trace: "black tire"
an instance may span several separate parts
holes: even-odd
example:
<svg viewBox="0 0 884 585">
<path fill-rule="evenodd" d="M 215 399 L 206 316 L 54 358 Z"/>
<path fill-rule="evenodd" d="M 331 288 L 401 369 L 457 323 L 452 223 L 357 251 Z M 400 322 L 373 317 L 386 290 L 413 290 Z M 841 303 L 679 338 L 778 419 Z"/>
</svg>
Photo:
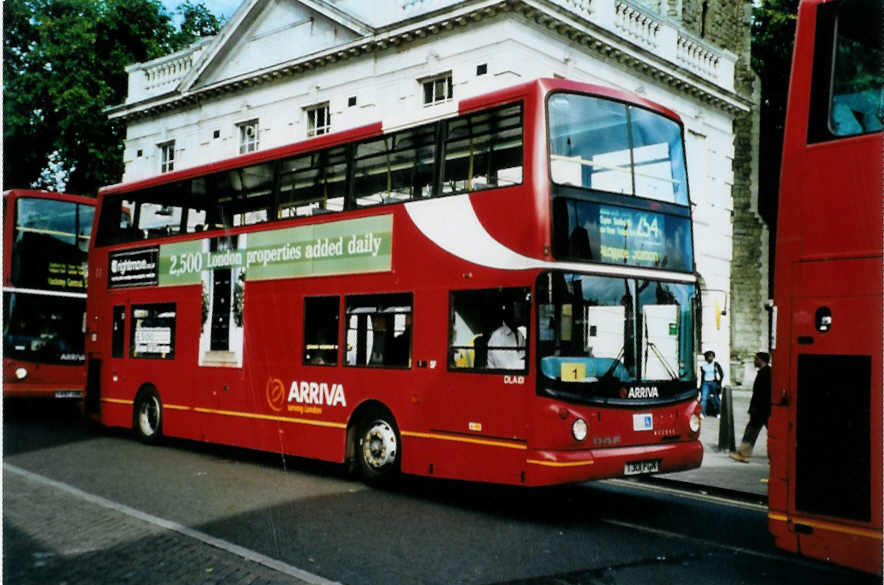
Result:
<svg viewBox="0 0 884 585">
<path fill-rule="evenodd" d="M 133 427 L 135 432 L 141 441 L 148 444 L 157 444 L 160 440 L 162 436 L 162 405 L 158 394 L 154 389 L 148 388 L 139 393 L 135 403 L 135 409 L 133 415 Z"/>
<path fill-rule="evenodd" d="M 378 486 L 389 486 L 398 476 L 400 471 L 401 453 L 401 440 L 398 428 L 392 415 L 382 410 L 375 410 L 363 418 L 358 428 L 356 440 L 356 457 L 363 480 L 369 485 Z"/>
</svg>

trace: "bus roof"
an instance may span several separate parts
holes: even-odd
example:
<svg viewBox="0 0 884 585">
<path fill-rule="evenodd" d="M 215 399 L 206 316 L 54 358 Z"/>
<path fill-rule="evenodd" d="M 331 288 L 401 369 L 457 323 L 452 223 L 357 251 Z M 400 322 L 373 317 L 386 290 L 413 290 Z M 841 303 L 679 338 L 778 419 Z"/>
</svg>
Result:
<svg viewBox="0 0 884 585">
<path fill-rule="evenodd" d="M 383 134 L 384 129 L 381 121 L 293 143 L 180 170 L 166 173 L 135 181 L 106 186 L 98 190 L 101 196 L 119 194 L 159 186 L 212 173 L 260 163 L 376 136 Z M 519 99 L 532 94 L 543 96 L 555 91 L 565 91 L 595 95 L 647 108 L 682 123 L 680 117 L 673 111 L 659 104 L 628 91 L 597 85 L 562 79 L 541 78 L 458 101 L 458 115 Z"/>
<path fill-rule="evenodd" d="M 43 191 L 30 189 L 23 189 L 13 188 L 3 192 L 4 199 L 9 198 L 31 197 L 36 198 L 69 201 L 93 206 L 97 203 L 95 197 L 73 194 Z"/>
</svg>

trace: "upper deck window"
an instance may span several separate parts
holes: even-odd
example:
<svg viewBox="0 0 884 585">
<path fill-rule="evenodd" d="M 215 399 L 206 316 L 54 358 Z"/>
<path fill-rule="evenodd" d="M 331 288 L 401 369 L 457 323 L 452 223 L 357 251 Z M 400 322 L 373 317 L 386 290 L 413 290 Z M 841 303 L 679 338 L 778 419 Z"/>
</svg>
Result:
<svg viewBox="0 0 884 585">
<path fill-rule="evenodd" d="M 523 181 L 523 124 L 521 103 L 480 112 L 458 118 L 448 123 L 444 146 L 445 152 L 441 189 L 443 194 L 473 191 L 516 185 Z"/>
<path fill-rule="evenodd" d="M 94 209 L 90 206 L 67 201 L 25 197 L 16 200 L 11 278 L 14 285 L 26 288 L 71 290 L 81 292 L 85 289 L 83 266 L 85 262 Z"/>
<path fill-rule="evenodd" d="M 852 0 L 820 6 L 818 11 L 809 132 L 810 141 L 815 142 L 881 131 L 884 114 L 884 86 L 882 82 L 882 64 L 884 60 L 880 32 L 882 5 L 879 0 Z"/>
<path fill-rule="evenodd" d="M 523 106 L 519 101 L 408 129 L 229 170 L 216 171 L 103 198 L 101 216 L 96 238 L 98 246 L 215 230 L 380 205 L 388 205 L 439 196 L 514 186 L 524 181 Z"/>
<path fill-rule="evenodd" d="M 688 199 L 684 152 L 680 124 L 654 112 L 607 99 L 567 93 L 556 93 L 549 98 L 548 107 L 549 113 L 550 167 L 552 180 L 557 183 L 687 205 Z"/>
</svg>

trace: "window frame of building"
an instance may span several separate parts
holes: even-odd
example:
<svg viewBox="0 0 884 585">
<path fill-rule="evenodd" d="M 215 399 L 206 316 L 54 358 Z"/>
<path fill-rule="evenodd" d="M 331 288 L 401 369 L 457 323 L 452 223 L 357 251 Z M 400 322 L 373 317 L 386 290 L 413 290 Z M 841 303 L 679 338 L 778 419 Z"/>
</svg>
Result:
<svg viewBox="0 0 884 585">
<path fill-rule="evenodd" d="M 157 144 L 157 146 L 160 152 L 160 173 L 166 173 L 174 171 L 175 155 L 175 141 L 173 140 Z"/>
<path fill-rule="evenodd" d="M 239 132 L 239 144 L 238 149 L 239 154 L 245 154 L 257 151 L 259 148 L 259 119 L 254 119 L 236 124 Z"/>
<path fill-rule="evenodd" d="M 330 105 L 328 101 L 312 105 L 304 108 L 307 125 L 306 137 L 310 138 L 325 135 L 331 133 L 331 118 Z M 324 121 L 319 118 L 324 112 Z M 325 124 L 320 124 L 322 120 Z"/>
<path fill-rule="evenodd" d="M 450 71 L 441 74 L 419 80 L 422 89 L 423 97 L 423 106 L 428 107 L 448 102 L 453 100 L 453 79 L 452 72 Z"/>
</svg>

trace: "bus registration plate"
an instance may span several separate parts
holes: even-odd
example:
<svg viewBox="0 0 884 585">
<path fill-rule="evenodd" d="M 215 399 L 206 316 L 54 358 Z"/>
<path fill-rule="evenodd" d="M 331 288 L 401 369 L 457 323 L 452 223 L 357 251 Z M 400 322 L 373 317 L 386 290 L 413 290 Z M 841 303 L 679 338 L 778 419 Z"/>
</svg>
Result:
<svg viewBox="0 0 884 585">
<path fill-rule="evenodd" d="M 625 462 L 624 475 L 634 475 L 652 473 L 658 472 L 660 468 L 660 459 L 651 460 L 629 461 Z"/>
<path fill-rule="evenodd" d="M 53 395 L 57 398 L 78 398 L 78 399 L 83 397 L 83 391 L 58 391 Z"/>
</svg>

